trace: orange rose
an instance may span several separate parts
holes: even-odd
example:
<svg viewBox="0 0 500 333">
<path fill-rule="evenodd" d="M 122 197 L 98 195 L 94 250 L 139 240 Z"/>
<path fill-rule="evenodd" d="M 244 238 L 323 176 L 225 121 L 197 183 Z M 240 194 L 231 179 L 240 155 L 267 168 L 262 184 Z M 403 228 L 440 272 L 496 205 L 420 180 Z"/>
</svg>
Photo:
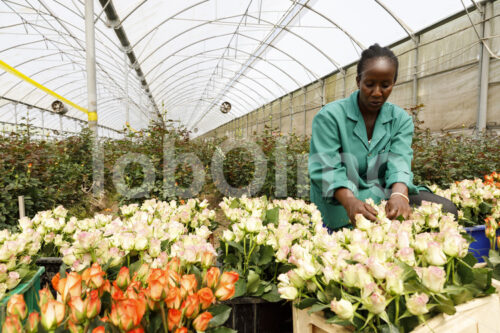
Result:
<svg viewBox="0 0 500 333">
<path fill-rule="evenodd" d="M 178 273 L 180 273 L 181 263 L 179 258 L 177 257 L 171 258 L 167 265 L 167 269 L 170 270 L 172 270 Z"/>
<path fill-rule="evenodd" d="M 65 305 L 62 303 L 55 300 L 50 300 L 42 306 L 41 311 L 41 323 L 43 327 L 47 330 L 54 330 L 61 324 L 64 319 L 65 315 Z"/>
<path fill-rule="evenodd" d="M 181 301 L 182 301 L 180 289 L 176 287 L 174 287 L 169 289 L 165 302 L 168 308 L 180 309 Z"/>
<path fill-rule="evenodd" d="M 101 268 L 99 264 L 95 263 L 91 265 L 91 267 L 85 270 L 82 275 L 82 279 L 85 281 L 86 285 L 93 289 L 99 289 L 105 282 L 105 281 L 104 277 L 105 273 Z"/>
<path fill-rule="evenodd" d="M 77 296 L 81 296 L 82 290 L 82 278 L 79 274 L 75 272 L 70 272 L 65 279 L 60 279 L 58 285 L 60 294 L 65 304 L 72 297 Z"/>
<path fill-rule="evenodd" d="M 207 328 L 210 321 L 213 317 L 211 313 L 207 312 L 202 312 L 193 322 L 193 327 L 198 331 L 205 331 Z"/>
<path fill-rule="evenodd" d="M 48 288 L 44 288 L 39 290 L 39 304 L 40 308 L 50 300 L 52 300 L 54 299 L 52 294 L 50 290 Z"/>
<path fill-rule="evenodd" d="M 234 272 L 235 271 L 232 271 L 228 272 L 224 272 L 221 277 L 219 283 L 222 285 L 230 284 L 234 284 L 238 281 L 239 277 L 238 273 Z"/>
<path fill-rule="evenodd" d="M 10 297 L 10 298 L 7 304 L 7 315 L 12 316 L 17 316 L 22 320 L 26 319 L 27 313 L 27 307 L 24 298 L 25 297 L 21 294 L 15 294 Z"/>
<path fill-rule="evenodd" d="M 188 333 L 188 329 L 185 327 L 180 327 L 182 328 L 177 328 L 175 332 L 176 333 Z"/>
<path fill-rule="evenodd" d="M 181 297 L 184 298 L 188 295 L 190 295 L 194 293 L 197 287 L 197 282 L 196 278 L 194 274 L 190 274 L 188 275 L 183 275 L 180 281 L 181 289 Z"/>
<path fill-rule="evenodd" d="M 136 328 L 134 329 L 127 332 L 128 333 L 144 333 L 144 329 L 142 328 Z"/>
<path fill-rule="evenodd" d="M 86 315 L 88 319 L 91 319 L 95 317 L 100 313 L 101 309 L 101 301 L 99 297 L 98 292 L 97 290 L 91 290 L 87 295 L 87 301 Z"/>
<path fill-rule="evenodd" d="M 182 317 L 182 313 L 180 310 L 171 308 L 168 312 L 168 330 L 170 331 L 174 330 L 175 327 L 179 326 Z"/>
<path fill-rule="evenodd" d="M 183 303 L 181 307 L 181 309 L 185 311 L 185 316 L 188 318 L 193 318 L 197 316 L 200 310 L 200 303 L 199 296 L 196 294 L 192 294 L 194 295 L 189 295 Z"/>
<path fill-rule="evenodd" d="M 116 281 L 117 285 L 123 290 L 127 288 L 131 281 L 130 276 L 129 270 L 127 267 L 123 266 L 120 270 L 117 276 Z"/>
<path fill-rule="evenodd" d="M 152 280 L 151 282 L 150 280 L 147 290 L 147 294 L 149 299 L 155 302 L 158 302 L 163 300 L 167 297 L 168 287 L 159 280 Z"/>
<path fill-rule="evenodd" d="M 235 291 L 235 285 L 233 284 L 223 284 L 216 290 L 215 294 L 216 298 L 221 301 L 224 301 L 229 299 L 234 295 Z"/>
<path fill-rule="evenodd" d="M 219 280 L 220 274 L 220 269 L 216 267 L 211 267 L 206 273 L 204 277 L 204 284 L 210 288 L 216 288 Z"/>
<path fill-rule="evenodd" d="M 123 330 L 128 331 L 138 327 L 139 326 L 146 309 L 142 301 L 131 299 L 124 299 L 126 300 L 119 301 L 115 304 L 112 305 L 112 311 L 111 309 L 110 319 L 115 326 L 117 326 Z"/>
<path fill-rule="evenodd" d="M 204 310 L 211 306 L 213 304 L 214 304 L 216 299 L 211 288 L 206 287 L 201 289 L 198 292 L 199 299 L 201 304 L 201 308 Z"/>
<path fill-rule="evenodd" d="M 9 315 L 5 320 L 5 321 L 2 326 L 2 332 L 7 333 L 19 333 L 23 332 L 23 329 L 22 324 L 20 318 L 16 315 Z"/>
<path fill-rule="evenodd" d="M 81 323 L 86 319 L 87 305 L 88 301 L 87 300 L 83 301 L 80 296 L 73 296 L 68 303 L 68 305 L 70 309 L 70 319 L 73 323 L 77 324 Z"/>
<path fill-rule="evenodd" d="M 26 324 L 25 329 L 26 329 L 26 333 L 34 333 L 38 332 L 38 326 L 40 322 L 40 316 L 38 312 L 33 312 L 29 314 Z"/>
<path fill-rule="evenodd" d="M 179 285 L 180 281 L 180 276 L 176 271 L 172 270 L 168 270 L 166 271 L 168 279 L 168 283 L 169 287 L 175 287 Z"/>
<path fill-rule="evenodd" d="M 105 327 L 103 326 L 99 326 L 97 327 L 92 330 L 92 333 L 105 333 Z"/>
<path fill-rule="evenodd" d="M 57 273 L 51 280 L 52 288 L 53 286 L 54 290 L 58 290 L 58 288 L 60 277 L 60 273 Z"/>
<path fill-rule="evenodd" d="M 209 251 L 206 251 L 202 254 L 201 259 L 201 263 L 203 268 L 207 268 L 211 267 L 214 264 L 215 260 L 215 254 Z"/>
</svg>

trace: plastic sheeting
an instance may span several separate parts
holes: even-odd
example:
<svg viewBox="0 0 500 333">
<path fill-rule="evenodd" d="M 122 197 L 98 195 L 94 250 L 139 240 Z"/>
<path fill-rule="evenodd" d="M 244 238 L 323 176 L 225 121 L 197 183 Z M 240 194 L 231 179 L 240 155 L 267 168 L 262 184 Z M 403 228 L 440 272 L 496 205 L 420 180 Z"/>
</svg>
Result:
<svg viewBox="0 0 500 333">
<path fill-rule="evenodd" d="M 160 0 L 108 1 L 116 10 L 121 22 L 108 22 L 99 1 L 94 2 L 95 9 L 99 124 L 121 130 L 124 126 L 128 108 L 132 127 L 141 128 L 157 115 L 131 66 L 141 68 L 149 85 L 155 103 L 166 118 L 177 120 L 199 135 L 240 117 L 292 92 L 292 96 L 282 98 L 280 110 L 276 105 L 263 108 L 257 115 L 237 120 L 234 126 L 249 132 L 280 123 L 280 128 L 306 132 L 312 119 L 310 112 L 320 106 L 323 98 L 327 100 L 340 97 L 355 89 L 354 70 L 349 68 L 345 82 L 338 78 L 325 80 L 324 94 L 318 87 L 306 88 L 306 94 L 295 91 L 355 61 L 364 48 L 376 42 L 388 45 L 463 9 L 461 0 L 419 1 L 403 0 L 357 0 L 353 1 L 323 0 L 180 0 L 164 1 Z M 79 105 L 86 107 L 84 0 L 5 0 L 0 3 L 0 59 Z M 8 74 L 0 71 L 0 96 L 45 109 L 49 108 L 53 98 Z M 136 64 L 125 63 L 123 50 L 112 28 L 123 26 L 138 61 Z M 12 102 L 0 99 L 0 121 L 13 122 Z M 444 62 L 437 58 L 421 71 L 453 65 L 452 61 Z M 222 114 L 218 108 L 224 100 L 233 104 L 230 113 Z M 85 121 L 85 114 L 70 109 L 68 115 Z M 473 47 L 474 37 L 465 31 L 467 42 Z M 411 63 L 402 75 L 409 79 L 411 72 Z M 48 121 L 54 128 L 59 125 L 56 117 Z M 438 50 L 446 50 L 450 45 L 445 42 Z M 70 120 L 62 122 L 64 127 L 73 126 Z M 465 79 L 472 79 L 472 74 L 463 74 Z M 469 1 L 463 1 L 467 7 L 473 4 Z M 458 57 L 461 62 L 466 55 Z"/>
</svg>

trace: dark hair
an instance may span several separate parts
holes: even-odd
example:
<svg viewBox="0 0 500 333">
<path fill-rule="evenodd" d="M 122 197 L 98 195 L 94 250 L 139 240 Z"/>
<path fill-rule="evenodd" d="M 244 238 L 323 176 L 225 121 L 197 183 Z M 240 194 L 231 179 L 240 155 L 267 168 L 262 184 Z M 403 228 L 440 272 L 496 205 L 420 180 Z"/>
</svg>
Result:
<svg viewBox="0 0 500 333">
<path fill-rule="evenodd" d="M 360 79 L 365 66 L 365 63 L 369 60 L 383 57 L 388 59 L 394 64 L 395 68 L 395 72 L 394 83 L 397 79 L 399 63 L 397 58 L 393 52 L 387 47 L 382 47 L 377 43 L 372 45 L 367 49 L 362 52 L 361 57 L 357 65 L 357 78 Z"/>
</svg>

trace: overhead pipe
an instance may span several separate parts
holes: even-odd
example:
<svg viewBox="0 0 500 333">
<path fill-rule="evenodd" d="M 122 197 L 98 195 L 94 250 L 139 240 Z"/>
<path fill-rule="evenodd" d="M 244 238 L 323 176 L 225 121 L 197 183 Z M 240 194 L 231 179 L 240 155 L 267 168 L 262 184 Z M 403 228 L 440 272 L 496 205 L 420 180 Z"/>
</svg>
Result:
<svg viewBox="0 0 500 333">
<path fill-rule="evenodd" d="M 112 0 L 99 0 L 100 3 L 106 15 L 108 21 L 111 26 L 114 30 L 126 54 L 140 81 L 142 86 L 145 91 L 159 118 L 164 124 L 164 120 L 158 107 L 154 99 L 149 86 L 135 54 L 125 31 L 123 27 L 120 23 L 120 20 L 113 4 Z"/>
</svg>

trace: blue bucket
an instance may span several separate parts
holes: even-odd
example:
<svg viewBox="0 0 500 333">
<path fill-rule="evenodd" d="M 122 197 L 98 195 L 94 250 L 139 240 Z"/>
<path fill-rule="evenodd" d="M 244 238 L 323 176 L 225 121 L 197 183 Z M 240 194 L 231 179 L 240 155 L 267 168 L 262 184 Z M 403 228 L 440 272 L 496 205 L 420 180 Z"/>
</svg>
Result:
<svg viewBox="0 0 500 333">
<path fill-rule="evenodd" d="M 467 227 L 465 228 L 466 232 L 476 240 L 470 244 L 469 249 L 469 253 L 470 251 L 479 262 L 484 262 L 483 256 L 488 257 L 490 247 L 490 243 L 489 239 L 485 236 L 485 225 L 479 225 L 481 226 Z M 500 227 L 497 231 L 497 236 L 500 236 Z"/>
</svg>

